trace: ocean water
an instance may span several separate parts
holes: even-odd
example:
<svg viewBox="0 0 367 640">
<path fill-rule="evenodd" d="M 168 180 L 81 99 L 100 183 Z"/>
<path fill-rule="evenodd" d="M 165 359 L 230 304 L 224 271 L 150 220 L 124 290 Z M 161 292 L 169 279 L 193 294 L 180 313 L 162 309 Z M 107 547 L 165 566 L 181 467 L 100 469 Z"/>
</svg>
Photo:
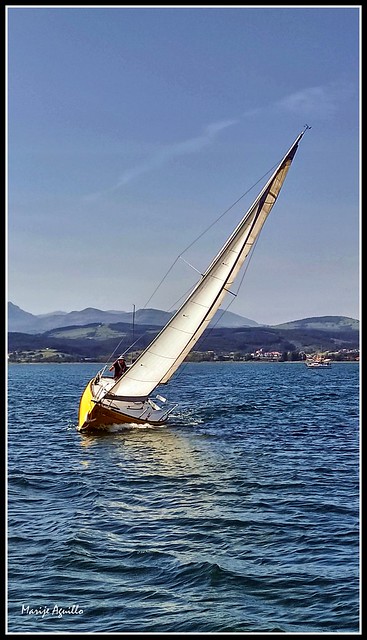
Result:
<svg viewBox="0 0 367 640">
<path fill-rule="evenodd" d="M 309 370 L 303 363 L 208 363 L 183 365 L 162 394 L 180 403 L 167 426 L 154 428 L 124 427 L 120 433 L 102 436 L 81 436 L 76 430 L 78 402 L 85 385 L 100 365 L 90 364 L 9 365 L 8 378 L 8 423 L 7 628 L 9 633 L 249 633 L 360 633 L 359 418 L 359 364 L 335 362 L 330 369 Z"/>
</svg>

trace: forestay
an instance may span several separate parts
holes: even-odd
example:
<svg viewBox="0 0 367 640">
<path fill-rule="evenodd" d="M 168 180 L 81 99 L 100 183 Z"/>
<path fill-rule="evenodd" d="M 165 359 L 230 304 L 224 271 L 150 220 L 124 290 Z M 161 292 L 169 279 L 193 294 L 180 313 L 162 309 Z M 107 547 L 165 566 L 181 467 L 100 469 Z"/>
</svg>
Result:
<svg viewBox="0 0 367 640">
<path fill-rule="evenodd" d="M 304 130 L 297 138 L 268 181 L 253 204 L 244 216 L 232 234 L 207 269 L 187 299 L 157 336 L 137 359 L 120 381 L 114 385 L 109 394 L 115 394 L 122 399 L 144 399 L 159 385 L 167 382 L 204 332 L 231 286 L 256 240 L 277 198 L 304 132 Z"/>
</svg>

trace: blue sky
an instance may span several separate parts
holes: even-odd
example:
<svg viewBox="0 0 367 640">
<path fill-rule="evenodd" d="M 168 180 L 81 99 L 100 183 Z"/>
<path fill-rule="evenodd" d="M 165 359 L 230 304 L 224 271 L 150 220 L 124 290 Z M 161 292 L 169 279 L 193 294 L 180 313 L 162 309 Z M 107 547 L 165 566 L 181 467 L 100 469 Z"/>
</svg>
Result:
<svg viewBox="0 0 367 640">
<path fill-rule="evenodd" d="M 281 193 L 262 232 L 239 293 L 229 310 L 261 323 L 274 324 L 312 316 L 341 315 L 358 318 L 360 291 L 360 6 L 245 7 L 230 7 L 36 7 L 7 9 L 8 181 L 7 246 L 8 300 L 34 314 L 91 307 L 130 311 L 133 306 L 170 310 L 198 276 L 187 262 L 202 272 L 258 193 L 254 184 L 278 162 L 306 123 L 313 127 L 304 136 Z M 181 252 L 187 263 L 180 259 L 153 296 L 156 288 Z M 248 194 L 223 217 L 222 213 L 243 194 Z M 185 251 L 219 217 L 219 222 Z"/>
</svg>

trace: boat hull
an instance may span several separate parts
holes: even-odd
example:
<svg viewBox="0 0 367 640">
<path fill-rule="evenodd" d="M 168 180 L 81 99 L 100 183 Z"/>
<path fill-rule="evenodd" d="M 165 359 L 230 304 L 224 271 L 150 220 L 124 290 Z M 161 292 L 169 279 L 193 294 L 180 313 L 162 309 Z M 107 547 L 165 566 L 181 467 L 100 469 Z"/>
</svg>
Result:
<svg viewBox="0 0 367 640">
<path fill-rule="evenodd" d="M 330 363 L 322 362 L 315 362 L 307 363 L 306 361 L 306 366 L 309 368 L 330 368 Z"/>
<path fill-rule="evenodd" d="M 92 385 L 93 379 L 88 382 L 85 388 L 80 400 L 79 406 L 78 417 L 78 428 L 80 429 L 84 424 L 88 422 L 89 417 L 95 405 L 92 401 L 93 400 Z"/>
<path fill-rule="evenodd" d="M 152 426 L 161 426 L 166 424 L 168 414 L 152 407 L 149 400 L 145 401 L 142 405 L 137 416 L 137 409 L 131 408 L 127 402 L 126 411 L 123 410 L 123 405 L 117 409 L 106 405 L 96 399 L 94 391 L 94 378 L 86 386 L 80 400 L 78 416 L 78 431 L 85 433 L 92 432 L 111 432 L 111 425 L 138 424 L 148 424 Z"/>
</svg>

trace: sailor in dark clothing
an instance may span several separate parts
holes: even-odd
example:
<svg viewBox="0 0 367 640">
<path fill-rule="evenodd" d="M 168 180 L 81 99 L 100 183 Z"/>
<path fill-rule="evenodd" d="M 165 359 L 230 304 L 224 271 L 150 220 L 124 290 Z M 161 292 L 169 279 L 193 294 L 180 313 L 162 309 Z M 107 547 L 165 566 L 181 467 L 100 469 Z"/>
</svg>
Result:
<svg viewBox="0 0 367 640">
<path fill-rule="evenodd" d="M 112 365 L 109 370 L 109 371 L 113 371 L 111 370 L 114 369 L 114 379 L 117 380 L 123 375 L 127 369 L 127 366 L 124 358 L 122 357 L 116 360 Z"/>
</svg>

